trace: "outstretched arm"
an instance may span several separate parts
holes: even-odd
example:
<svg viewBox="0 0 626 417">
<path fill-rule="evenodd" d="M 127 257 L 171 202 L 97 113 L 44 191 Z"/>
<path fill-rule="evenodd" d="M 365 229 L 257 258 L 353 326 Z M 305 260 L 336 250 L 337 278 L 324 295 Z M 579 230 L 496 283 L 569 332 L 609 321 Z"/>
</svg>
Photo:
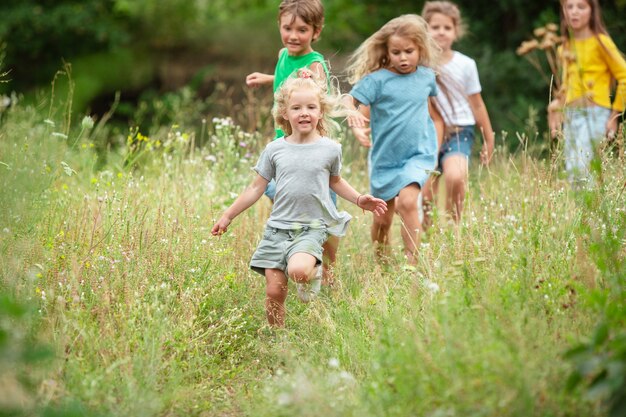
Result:
<svg viewBox="0 0 626 417">
<path fill-rule="evenodd" d="M 385 201 L 367 194 L 361 194 L 354 189 L 349 183 L 340 176 L 330 176 L 330 188 L 343 198 L 355 204 L 362 209 L 370 211 L 377 215 L 383 215 L 387 210 L 387 205 Z"/>
<path fill-rule="evenodd" d="M 494 133 L 486 107 L 480 93 L 476 93 L 468 96 L 468 100 L 474 116 L 476 123 L 480 130 L 484 140 L 483 147 L 481 153 L 481 161 L 484 165 L 488 165 L 493 154 L 494 146 Z"/>
<path fill-rule="evenodd" d="M 257 174 L 255 178 L 242 194 L 240 194 L 230 207 L 223 213 L 220 219 L 216 222 L 212 228 L 211 233 L 218 236 L 226 232 L 230 224 L 234 218 L 247 209 L 259 200 L 263 194 L 269 181 Z"/>
<path fill-rule="evenodd" d="M 254 88 L 261 86 L 261 85 L 272 84 L 274 80 L 274 75 L 257 72 L 254 72 L 246 76 L 246 86 Z"/>
<path fill-rule="evenodd" d="M 273 84 L 275 78 L 274 74 L 269 74 L 258 72 L 254 72 L 246 76 L 246 85 L 252 88 L 256 88 L 262 85 Z M 278 53 L 278 57 L 279 59 L 281 54 L 285 48 L 281 48 Z"/>
</svg>

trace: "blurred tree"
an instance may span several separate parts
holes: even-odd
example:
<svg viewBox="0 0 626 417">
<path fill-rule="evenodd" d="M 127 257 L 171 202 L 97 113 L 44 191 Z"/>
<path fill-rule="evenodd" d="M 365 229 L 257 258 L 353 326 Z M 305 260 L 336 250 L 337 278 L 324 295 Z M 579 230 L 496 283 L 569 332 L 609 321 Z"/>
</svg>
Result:
<svg viewBox="0 0 626 417">
<path fill-rule="evenodd" d="M 125 28 L 124 22 L 118 19 L 112 11 L 112 0 L 2 0 L 0 7 L 0 41 L 6 45 L 5 67 L 11 69 L 12 89 L 23 90 L 35 85 L 49 82 L 52 75 L 60 66 L 61 60 L 70 60 L 79 56 L 113 48 L 128 41 L 131 33 Z"/>
<path fill-rule="evenodd" d="M 272 71 L 280 43 L 276 24 L 277 0 L 4 0 L 0 4 L 0 44 L 6 44 L 6 68 L 11 70 L 10 83 L 0 85 L 0 93 L 15 90 L 22 92 L 41 85 L 47 86 L 64 60 L 73 64 L 75 78 L 85 78 L 77 83 L 76 93 L 85 92 L 75 103 L 83 106 L 96 96 L 130 88 L 136 93 L 143 85 L 167 89 L 178 88 L 183 83 L 193 82 L 205 96 L 213 91 L 205 85 L 223 82 L 241 90 L 243 76 L 250 70 Z M 547 87 L 528 62 L 513 53 L 520 42 L 530 36 L 535 27 L 558 21 L 559 3 L 539 0 L 457 0 L 470 33 L 456 47 L 474 58 L 478 63 L 487 103 L 494 115 L 496 129 L 510 128 L 526 117 L 529 105 L 543 109 L 547 100 Z M 316 46 L 333 64 L 333 71 L 341 73 L 344 57 L 389 19 L 403 13 L 420 13 L 425 0 L 325 0 L 326 21 L 321 40 Z M 626 20 L 622 19 L 626 5 L 626 0 L 606 0 L 601 4 L 609 32 L 622 50 L 626 44 Z M 105 65 L 104 72 L 101 68 L 90 70 L 88 65 Z M 140 74 L 133 77 L 134 66 Z"/>
</svg>

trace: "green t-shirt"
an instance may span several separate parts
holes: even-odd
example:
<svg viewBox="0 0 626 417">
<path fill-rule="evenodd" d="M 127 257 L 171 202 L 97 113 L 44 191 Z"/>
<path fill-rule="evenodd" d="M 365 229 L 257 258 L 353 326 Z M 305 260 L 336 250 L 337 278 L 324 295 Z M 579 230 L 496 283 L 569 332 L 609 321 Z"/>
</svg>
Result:
<svg viewBox="0 0 626 417">
<path fill-rule="evenodd" d="M 308 68 L 313 62 L 318 62 L 322 65 L 328 81 L 330 77 L 329 71 L 324 59 L 323 55 L 318 52 L 314 51 L 307 54 L 299 56 L 290 56 L 286 48 L 280 53 L 275 69 L 274 75 L 273 92 L 275 93 L 282 84 L 293 72 L 302 68 Z M 276 138 L 284 136 L 284 132 L 280 129 L 276 128 Z"/>
</svg>

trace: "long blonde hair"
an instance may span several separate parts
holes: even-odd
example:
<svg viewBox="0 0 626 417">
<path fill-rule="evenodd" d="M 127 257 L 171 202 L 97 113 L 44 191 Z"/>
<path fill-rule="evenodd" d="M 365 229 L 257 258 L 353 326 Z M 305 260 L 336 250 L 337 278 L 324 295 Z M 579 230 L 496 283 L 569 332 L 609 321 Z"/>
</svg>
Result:
<svg viewBox="0 0 626 417">
<path fill-rule="evenodd" d="M 276 92 L 274 96 L 274 105 L 272 112 L 276 125 L 280 127 L 287 135 L 291 135 L 293 131 L 289 121 L 284 116 L 288 108 L 290 98 L 294 91 L 299 90 L 310 90 L 315 93 L 319 101 L 322 116 L 319 120 L 317 127 L 317 131 L 323 136 L 328 136 L 336 134 L 340 129 L 339 124 L 332 119 L 336 117 L 345 117 L 348 111 L 341 102 L 341 97 L 333 80 L 320 79 L 310 69 L 304 68 L 295 72 L 293 76 L 287 79 Z"/>
<path fill-rule="evenodd" d="M 366 75 L 379 69 L 388 68 L 389 62 L 388 42 L 390 37 L 399 36 L 412 40 L 419 49 L 419 60 L 418 65 L 431 67 L 435 66 L 439 56 L 440 49 L 430 35 L 426 21 L 420 16 L 413 14 L 407 14 L 392 19 L 362 43 L 350 57 L 346 70 L 349 83 L 354 84 Z"/>
</svg>

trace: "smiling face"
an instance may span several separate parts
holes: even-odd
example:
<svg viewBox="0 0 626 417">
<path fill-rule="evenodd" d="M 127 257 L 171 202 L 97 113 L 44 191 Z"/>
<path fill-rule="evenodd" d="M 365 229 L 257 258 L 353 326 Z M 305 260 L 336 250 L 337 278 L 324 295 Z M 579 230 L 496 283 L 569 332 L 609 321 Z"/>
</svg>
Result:
<svg viewBox="0 0 626 417">
<path fill-rule="evenodd" d="M 444 53 L 450 51 L 454 42 L 457 38 L 457 31 L 453 19 L 445 14 L 439 13 L 434 13 L 428 22 L 429 31 L 431 35 L 435 40 Z"/>
<path fill-rule="evenodd" d="M 582 34 L 590 29 L 591 13 L 592 12 L 590 4 L 585 0 L 566 0 L 563 6 L 564 15 L 571 30 L 576 34 Z"/>
<path fill-rule="evenodd" d="M 296 56 L 300 56 L 312 52 L 311 42 L 320 35 L 319 31 L 315 31 L 312 25 L 306 23 L 299 17 L 295 17 L 290 13 L 285 13 L 280 17 L 279 26 L 281 39 L 283 44 L 287 49 L 289 55 Z"/>
<path fill-rule="evenodd" d="M 419 62 L 420 56 L 419 48 L 414 41 L 406 37 L 395 35 L 388 37 L 387 46 L 389 62 L 389 70 L 390 70 L 399 74 L 407 74 L 415 71 Z"/>
<path fill-rule="evenodd" d="M 311 89 L 305 88 L 292 90 L 286 110 L 283 116 L 289 123 L 292 129 L 292 135 L 299 137 L 317 136 L 317 127 L 322 114 L 319 97 L 317 92 Z"/>
</svg>

